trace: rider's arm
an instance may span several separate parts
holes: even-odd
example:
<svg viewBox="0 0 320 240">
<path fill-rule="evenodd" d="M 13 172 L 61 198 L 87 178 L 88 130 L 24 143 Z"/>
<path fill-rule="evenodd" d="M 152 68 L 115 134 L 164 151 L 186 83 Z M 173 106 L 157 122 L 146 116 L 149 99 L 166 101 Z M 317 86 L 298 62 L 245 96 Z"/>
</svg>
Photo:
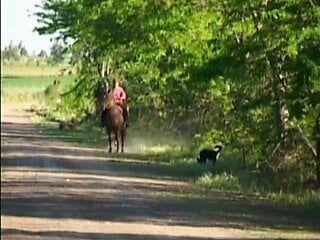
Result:
<svg viewBox="0 0 320 240">
<path fill-rule="evenodd" d="M 126 99 L 126 93 L 122 88 L 122 90 L 120 94 L 120 97 L 125 103 Z"/>
</svg>

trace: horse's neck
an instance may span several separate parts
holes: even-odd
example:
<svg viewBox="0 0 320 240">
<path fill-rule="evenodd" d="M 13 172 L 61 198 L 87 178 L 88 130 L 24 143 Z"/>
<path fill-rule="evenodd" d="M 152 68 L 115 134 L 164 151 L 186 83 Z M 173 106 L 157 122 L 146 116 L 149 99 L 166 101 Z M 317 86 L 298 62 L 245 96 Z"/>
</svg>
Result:
<svg viewBox="0 0 320 240">
<path fill-rule="evenodd" d="M 112 110 L 116 110 L 116 109 L 120 111 L 124 111 L 122 110 L 122 106 L 118 104 L 113 101 L 109 101 L 111 102 L 106 102 L 105 105 L 105 110 L 110 111 L 108 110 L 114 109 Z"/>
<path fill-rule="evenodd" d="M 106 109 L 108 109 L 112 107 L 115 103 L 113 97 L 113 95 L 112 90 L 110 90 L 106 92 L 104 101 L 104 105 Z"/>
<path fill-rule="evenodd" d="M 105 103 L 105 109 L 107 109 L 107 110 L 113 107 L 115 104 L 112 100 L 111 102 L 109 102 Z"/>
</svg>

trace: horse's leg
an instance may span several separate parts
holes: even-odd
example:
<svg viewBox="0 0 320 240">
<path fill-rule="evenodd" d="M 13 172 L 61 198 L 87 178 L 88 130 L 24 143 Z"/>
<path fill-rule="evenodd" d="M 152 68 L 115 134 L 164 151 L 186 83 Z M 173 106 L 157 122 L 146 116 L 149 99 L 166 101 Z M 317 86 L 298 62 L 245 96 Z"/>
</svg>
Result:
<svg viewBox="0 0 320 240">
<path fill-rule="evenodd" d="M 121 153 L 125 152 L 124 151 L 124 133 L 122 129 L 121 134 Z"/>
<path fill-rule="evenodd" d="M 116 142 L 117 144 L 117 151 L 119 154 L 119 144 L 120 146 L 119 142 L 120 138 L 120 133 L 118 129 L 117 131 L 115 131 Z"/>
<path fill-rule="evenodd" d="M 121 151 L 123 154 L 124 150 L 124 143 L 125 139 L 126 131 L 124 128 L 121 132 Z"/>
<path fill-rule="evenodd" d="M 111 132 L 110 130 L 107 130 L 109 143 L 109 153 L 113 152 L 112 151 L 112 145 Z"/>
</svg>

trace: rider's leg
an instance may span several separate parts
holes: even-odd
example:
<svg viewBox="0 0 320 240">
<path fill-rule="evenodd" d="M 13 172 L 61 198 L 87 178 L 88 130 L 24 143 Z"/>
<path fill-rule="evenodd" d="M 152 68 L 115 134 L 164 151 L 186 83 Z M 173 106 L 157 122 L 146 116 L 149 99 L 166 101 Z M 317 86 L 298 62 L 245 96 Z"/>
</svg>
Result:
<svg viewBox="0 0 320 240">
<path fill-rule="evenodd" d="M 123 105 L 123 116 L 126 123 L 127 128 L 129 126 L 128 123 L 128 109 L 127 105 Z"/>
</svg>

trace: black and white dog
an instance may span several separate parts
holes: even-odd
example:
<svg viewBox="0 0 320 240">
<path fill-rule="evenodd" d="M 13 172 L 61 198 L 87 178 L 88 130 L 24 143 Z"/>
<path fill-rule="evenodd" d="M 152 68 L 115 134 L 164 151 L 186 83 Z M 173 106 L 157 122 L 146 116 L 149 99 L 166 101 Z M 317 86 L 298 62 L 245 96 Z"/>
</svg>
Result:
<svg viewBox="0 0 320 240">
<path fill-rule="evenodd" d="M 201 165 L 205 165 L 207 159 L 212 161 L 213 165 L 216 162 L 219 156 L 222 149 L 222 146 L 220 145 L 216 145 L 213 150 L 211 149 L 205 149 L 201 150 L 198 158 L 197 159 L 198 163 Z"/>
</svg>

